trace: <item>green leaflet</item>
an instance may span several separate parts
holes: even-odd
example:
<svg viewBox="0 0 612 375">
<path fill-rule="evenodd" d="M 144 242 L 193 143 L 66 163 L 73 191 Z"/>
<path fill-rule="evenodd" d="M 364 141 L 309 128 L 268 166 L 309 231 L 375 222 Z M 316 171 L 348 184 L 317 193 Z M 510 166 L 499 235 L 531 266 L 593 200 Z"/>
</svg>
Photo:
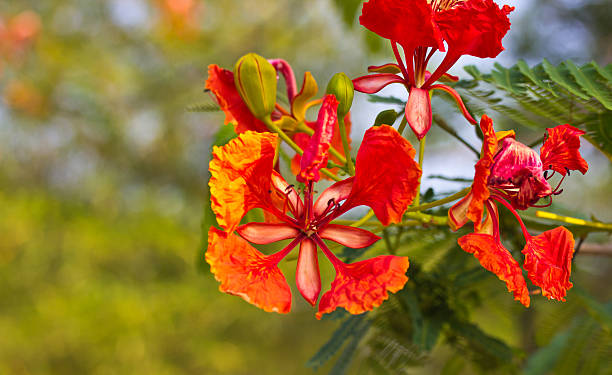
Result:
<svg viewBox="0 0 612 375">
<path fill-rule="evenodd" d="M 588 134 L 583 138 L 591 143 L 612 161 L 612 64 L 602 67 L 593 62 L 579 66 L 569 60 L 555 66 L 544 59 L 540 64 L 530 67 L 522 60 L 512 67 L 507 68 L 497 64 L 490 74 L 482 73 L 474 66 L 465 66 L 465 70 L 473 79 L 458 82 L 453 86 L 460 92 L 469 108 L 479 114 L 496 112 L 514 123 L 534 129 L 541 129 L 567 123 L 585 130 Z"/>
</svg>

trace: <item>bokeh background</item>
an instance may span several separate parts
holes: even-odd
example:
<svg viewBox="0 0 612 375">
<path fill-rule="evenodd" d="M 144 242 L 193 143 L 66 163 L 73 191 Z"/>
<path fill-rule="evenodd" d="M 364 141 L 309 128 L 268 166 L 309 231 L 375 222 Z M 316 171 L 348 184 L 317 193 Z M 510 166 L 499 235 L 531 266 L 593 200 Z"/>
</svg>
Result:
<svg viewBox="0 0 612 375">
<path fill-rule="evenodd" d="M 360 0 L 252 0 L 248 1 L 148 0 L 79 1 L 75 0 L 9 0 L 0 2 L 0 374 L 310 374 L 304 364 L 325 341 L 338 322 L 315 320 L 312 309 L 296 297 L 291 315 L 266 314 L 236 297 L 221 294 L 203 259 L 201 224 L 203 208 L 207 203 L 207 170 L 210 151 L 225 117 L 219 112 L 205 113 L 189 111 L 189 107 L 213 103 L 203 90 L 207 65 L 214 63 L 230 69 L 237 58 L 251 50 L 269 58 L 282 57 L 291 63 L 299 78 L 308 69 L 323 87 L 334 72 L 345 71 L 351 78 L 365 73 L 367 66 L 391 60 L 392 53 L 382 41 L 359 26 L 351 5 Z M 495 61 L 509 67 L 522 57 L 532 64 L 546 58 L 555 63 L 568 59 L 583 63 L 594 60 L 603 65 L 612 62 L 611 6 L 608 0 L 522 0 L 510 17 L 513 25 L 504 42 L 506 49 Z M 586 143 L 582 150 L 592 169 L 584 178 L 574 177 L 566 184 L 564 205 L 610 223 L 611 171 L 606 159 Z M 471 177 L 473 155 L 450 143 L 444 133 L 433 130 L 425 166 L 427 173 Z M 611 257 L 589 256 L 576 267 L 583 270 L 595 295 L 602 300 L 610 300 Z M 353 113 L 355 144 L 384 105 L 369 103 L 363 95 L 357 95 Z M 450 73 L 464 75 L 459 65 L 476 63 L 482 71 L 489 71 L 494 61 L 464 58 Z M 428 178 L 425 186 L 441 186 L 452 191 L 454 184 Z M 488 323 L 491 334 L 508 335 L 507 329 L 495 332 L 497 321 Z M 390 88 L 382 93 L 404 97 L 402 91 Z M 459 131 L 463 134 L 477 144 L 473 131 Z M 510 299 L 500 285 L 500 298 Z M 293 280 L 290 266 L 286 268 L 288 280 Z"/>
</svg>

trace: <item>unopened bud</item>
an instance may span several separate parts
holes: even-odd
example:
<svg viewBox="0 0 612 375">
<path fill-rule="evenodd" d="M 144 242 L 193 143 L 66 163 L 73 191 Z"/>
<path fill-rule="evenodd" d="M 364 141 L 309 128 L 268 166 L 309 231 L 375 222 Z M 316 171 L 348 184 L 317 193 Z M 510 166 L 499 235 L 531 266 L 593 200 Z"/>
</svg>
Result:
<svg viewBox="0 0 612 375">
<path fill-rule="evenodd" d="M 234 74 L 235 84 L 238 91 L 243 100 L 253 115 L 260 120 L 269 117 L 275 108 L 276 101 L 277 79 L 276 69 L 264 58 L 254 53 L 249 53 L 238 60 L 234 68 Z"/>
<path fill-rule="evenodd" d="M 331 79 L 328 84 L 326 91 L 327 94 L 333 94 L 339 102 L 337 113 L 338 118 L 344 118 L 351 108 L 354 95 L 354 88 L 352 82 L 345 73 L 341 72 L 335 74 Z"/>
</svg>

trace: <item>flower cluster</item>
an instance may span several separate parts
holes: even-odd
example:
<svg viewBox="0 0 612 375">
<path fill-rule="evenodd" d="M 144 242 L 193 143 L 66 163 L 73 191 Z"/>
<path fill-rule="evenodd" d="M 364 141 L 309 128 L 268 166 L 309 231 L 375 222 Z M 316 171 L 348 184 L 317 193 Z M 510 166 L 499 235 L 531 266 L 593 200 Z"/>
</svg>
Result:
<svg viewBox="0 0 612 375">
<path fill-rule="evenodd" d="M 355 315 L 372 309 L 388 298 L 388 293 L 402 289 L 407 281 L 408 257 L 384 255 L 348 264 L 336 257 L 329 242 L 356 249 L 374 245 L 381 237 L 358 227 L 361 222 L 345 225 L 337 218 L 358 206 L 367 205 L 383 226 L 400 223 L 408 207 L 419 198 L 421 165 L 415 161 L 415 148 L 390 125 L 373 126 L 366 131 L 354 162 L 350 150 L 350 112 L 354 90 L 373 94 L 391 83 L 403 83 L 409 94 L 404 117 L 420 141 L 425 136 L 432 123 L 431 90 L 440 89 L 453 96 L 465 118 L 472 124 L 478 124 L 453 88 L 437 81 L 456 81 L 447 72 L 461 56 L 496 57 L 503 49 L 501 40 L 510 28 L 508 17 L 513 8 L 506 6 L 500 7 L 492 0 L 369 0 L 363 6 L 360 23 L 390 41 L 397 62 L 368 68 L 371 74 L 351 80 L 343 73 L 336 74 L 329 83 L 324 96 L 317 100 L 318 84 L 308 71 L 299 90 L 292 67 L 282 59 L 267 59 L 252 53 L 239 58 L 232 71 L 213 65 L 209 66 L 206 87 L 225 114 L 225 123 L 233 125 L 238 136 L 222 147 L 215 147 L 210 165 L 211 206 L 220 228 L 210 227 L 206 259 L 223 292 L 236 295 L 266 311 L 289 313 L 291 305 L 291 290 L 278 264 L 298 247 L 295 283 L 301 296 L 313 306 L 318 305 L 317 318 L 340 307 Z M 483 114 L 479 124 L 484 136 L 480 160 L 476 163 L 474 181 L 469 192 L 448 211 L 448 224 L 454 231 L 471 221 L 475 231 L 458 239 L 460 247 L 477 258 L 484 268 L 496 274 L 523 305 L 529 306 L 530 296 L 520 265 L 502 244 L 499 230 L 498 203 L 510 210 L 519 221 L 526 241 L 523 266 L 533 284 L 540 287 L 544 296 L 562 301 L 572 284 L 569 280 L 574 243 L 572 233 L 562 226 L 533 237 L 529 234 L 517 211 L 551 204 L 552 197 L 561 193 L 559 186 L 552 188 L 548 181 L 555 173 L 565 177 L 572 169 L 585 173 L 589 167 L 579 153 L 581 130 L 566 124 L 550 129 L 539 154 L 516 140 L 513 131 L 495 132 L 490 118 Z M 289 166 L 299 187 L 289 183 L 280 174 L 281 140 L 296 152 Z M 319 268 L 319 249 L 333 266 L 336 276 L 323 296 Z M 278 242 L 286 241 L 281 250 L 265 255 L 254 246 Z M 257 208 L 264 210 L 264 222 L 243 222 L 247 212 Z M 278 77 L 284 78 L 288 106 L 276 100 Z M 428 60 L 438 51 L 446 54 L 432 74 L 427 69 Z M 316 195 L 315 184 L 323 177 L 337 182 Z M 307 120 L 307 109 L 319 107 L 316 121 Z"/>
</svg>

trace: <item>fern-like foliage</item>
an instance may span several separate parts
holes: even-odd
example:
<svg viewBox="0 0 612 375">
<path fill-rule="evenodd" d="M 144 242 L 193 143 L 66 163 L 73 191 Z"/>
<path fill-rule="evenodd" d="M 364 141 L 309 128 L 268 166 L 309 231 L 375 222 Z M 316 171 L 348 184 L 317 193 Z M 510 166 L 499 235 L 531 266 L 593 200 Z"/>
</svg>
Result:
<svg viewBox="0 0 612 375">
<path fill-rule="evenodd" d="M 455 84 L 455 88 L 461 93 L 469 109 L 480 115 L 486 113 L 497 112 L 513 122 L 534 129 L 541 129 L 567 123 L 587 131 L 585 138 L 612 160 L 612 65 L 602 67 L 594 62 L 579 66 L 568 60 L 556 66 L 544 59 L 540 64 L 530 67 L 523 60 L 508 69 L 496 63 L 494 70 L 488 74 L 483 73 L 473 66 L 463 68 L 472 76 L 472 80 L 462 80 Z M 446 100 L 451 100 L 444 95 L 439 96 Z"/>
</svg>

